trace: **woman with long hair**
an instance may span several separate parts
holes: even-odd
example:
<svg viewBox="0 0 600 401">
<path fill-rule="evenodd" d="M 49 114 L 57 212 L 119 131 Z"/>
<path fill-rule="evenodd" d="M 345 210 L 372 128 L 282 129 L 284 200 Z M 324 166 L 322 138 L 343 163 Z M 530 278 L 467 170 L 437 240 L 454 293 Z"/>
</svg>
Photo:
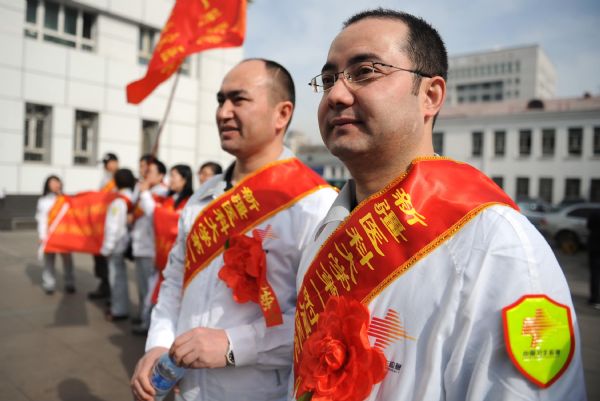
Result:
<svg viewBox="0 0 600 401">
<path fill-rule="evenodd" d="M 51 224 L 55 214 L 53 208 L 56 201 L 62 193 L 62 182 L 58 176 L 54 175 L 50 175 L 46 180 L 44 184 L 42 197 L 38 199 L 36 211 L 36 216 L 39 240 L 39 245 L 43 248 L 47 239 L 49 225 Z M 44 264 L 42 276 L 42 286 L 45 292 L 50 295 L 54 293 L 56 287 L 55 266 L 56 253 L 43 252 L 43 258 Z M 64 284 L 65 292 L 70 293 L 75 293 L 73 260 L 71 253 L 60 253 L 63 262 L 64 276 Z M 53 215 L 49 216 L 52 210 Z"/>
<path fill-rule="evenodd" d="M 181 203 L 185 204 L 187 200 L 193 193 L 193 174 L 191 168 L 187 165 L 183 164 L 179 164 L 171 167 L 169 178 L 169 192 L 168 196 L 173 197 L 173 207 L 175 210 L 180 208 Z"/>
</svg>

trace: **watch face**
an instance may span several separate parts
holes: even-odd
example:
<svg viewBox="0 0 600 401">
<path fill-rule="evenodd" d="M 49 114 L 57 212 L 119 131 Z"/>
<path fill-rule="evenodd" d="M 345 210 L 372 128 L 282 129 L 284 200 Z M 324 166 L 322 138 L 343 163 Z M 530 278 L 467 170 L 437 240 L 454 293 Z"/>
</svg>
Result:
<svg viewBox="0 0 600 401">
<path fill-rule="evenodd" d="M 226 355 L 226 361 L 228 366 L 233 366 L 235 365 L 235 361 L 233 351 L 231 350 L 229 350 Z"/>
</svg>

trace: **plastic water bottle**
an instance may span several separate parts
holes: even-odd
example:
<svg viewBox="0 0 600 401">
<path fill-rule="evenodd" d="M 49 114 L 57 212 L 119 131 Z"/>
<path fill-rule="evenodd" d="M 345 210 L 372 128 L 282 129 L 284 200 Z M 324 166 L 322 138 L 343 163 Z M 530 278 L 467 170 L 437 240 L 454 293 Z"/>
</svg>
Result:
<svg viewBox="0 0 600 401">
<path fill-rule="evenodd" d="M 159 358 L 152 371 L 151 382 L 156 392 L 155 399 L 158 401 L 162 400 L 171 390 L 175 385 L 183 376 L 185 372 L 185 368 L 177 366 L 167 352 Z"/>
</svg>

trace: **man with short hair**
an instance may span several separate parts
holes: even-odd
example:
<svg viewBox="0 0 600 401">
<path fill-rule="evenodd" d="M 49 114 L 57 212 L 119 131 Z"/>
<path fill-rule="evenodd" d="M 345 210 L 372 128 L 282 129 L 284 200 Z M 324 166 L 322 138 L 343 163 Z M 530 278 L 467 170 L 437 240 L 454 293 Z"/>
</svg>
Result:
<svg viewBox="0 0 600 401">
<path fill-rule="evenodd" d="M 103 166 L 103 175 L 100 186 L 100 191 L 107 192 L 112 191 L 116 191 L 116 188 L 114 180 L 114 176 L 115 172 L 119 169 L 119 162 L 118 157 L 113 153 L 109 152 L 104 155 L 102 160 Z"/>
<path fill-rule="evenodd" d="M 137 335 L 145 335 L 149 325 L 150 313 L 150 292 L 153 287 L 155 271 L 155 236 L 152 215 L 149 209 L 153 210 L 155 201 L 166 198 L 169 188 L 163 183 L 166 172 L 166 166 L 159 160 L 153 157 L 147 160 L 147 170 L 144 179 L 137 183 L 133 201 L 134 205 L 131 234 L 132 242 L 132 253 L 135 261 L 136 279 L 138 294 L 139 315 L 134 319 L 135 325 L 131 332 Z"/>
<path fill-rule="evenodd" d="M 106 311 L 105 316 L 108 321 L 115 321 L 127 319 L 129 315 L 128 275 L 124 256 L 129 240 L 129 235 L 127 227 L 127 214 L 131 211 L 133 206 L 131 200 L 132 193 L 136 180 L 130 169 L 118 169 L 114 175 L 115 185 L 119 195 L 110 203 L 107 209 L 104 231 L 104 238 L 100 253 L 108 259 L 108 263 L 111 291 L 110 306 Z"/>
<path fill-rule="evenodd" d="M 322 95 L 318 111 L 319 128 L 326 147 L 346 165 L 353 177 L 342 190 L 317 231 L 316 240 L 305 250 L 299 267 L 294 357 L 295 398 L 311 394 L 313 398 L 387 400 L 585 400 L 578 328 L 569 289 L 550 247 L 507 195 L 486 176 L 469 165 L 434 155 L 431 132 L 446 95 L 447 53 L 437 30 L 421 19 L 402 12 L 378 9 L 358 14 L 349 19 L 333 41 L 321 72 L 310 83 Z"/>
<path fill-rule="evenodd" d="M 110 298 L 110 289 L 108 265 L 108 261 L 106 257 L 100 254 L 98 255 L 93 255 L 94 261 L 94 274 L 100 281 L 97 289 L 88 293 L 88 299 L 95 300 Z M 102 157 L 103 171 L 103 175 L 99 187 L 101 192 L 110 192 L 117 191 L 114 178 L 114 174 L 119 168 L 119 164 L 118 157 L 113 152 L 108 152 Z"/>
<path fill-rule="evenodd" d="M 177 399 L 196 400 L 286 400 L 290 372 L 295 298 L 295 278 L 301 250 L 311 239 L 315 228 L 337 193 L 283 146 L 283 137 L 292 116 L 295 98 L 293 81 L 285 68 L 270 60 L 252 59 L 240 62 L 225 77 L 217 96 L 218 105 L 216 116 L 222 148 L 236 158 L 224 174 L 210 180 L 191 197 L 181 214 L 178 237 L 170 253 L 157 304 L 154 308 L 144 356 L 138 363 L 131 382 L 135 399 L 150 401 L 155 393 L 149 380 L 151 369 L 157 359 L 167 350 L 178 365 L 189 368 L 179 385 L 181 393 Z"/>
</svg>

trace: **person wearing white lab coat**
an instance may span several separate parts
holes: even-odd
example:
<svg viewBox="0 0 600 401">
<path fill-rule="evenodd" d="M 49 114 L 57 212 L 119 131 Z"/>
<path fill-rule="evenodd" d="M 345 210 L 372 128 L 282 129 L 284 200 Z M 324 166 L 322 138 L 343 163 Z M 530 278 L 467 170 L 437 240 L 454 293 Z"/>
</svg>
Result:
<svg viewBox="0 0 600 401">
<path fill-rule="evenodd" d="M 38 235 L 40 246 L 43 247 L 47 239 L 48 227 L 48 214 L 55 202 L 58 196 L 62 194 L 62 183 L 59 177 L 52 175 L 46 179 L 44 186 L 43 196 L 37 200 L 36 216 Z M 55 265 L 56 253 L 43 252 L 44 269 L 42 275 L 42 287 L 47 294 L 52 294 L 55 290 L 56 286 Z M 73 258 L 71 253 L 60 253 L 63 262 L 64 276 L 64 284 L 65 292 L 70 293 L 75 293 Z"/>
<path fill-rule="evenodd" d="M 217 175 L 205 183 L 190 199 L 181 214 L 178 236 L 170 254 L 157 304 L 154 308 L 146 346 L 146 355 L 139 361 L 131 382 L 134 395 L 138 400 L 153 400 L 154 391 L 148 379 L 151 369 L 158 357 L 169 350 L 177 364 L 189 368 L 179 386 L 178 400 L 212 401 L 217 400 L 282 400 L 286 398 L 291 359 L 296 270 L 302 248 L 311 237 L 314 229 L 337 193 L 330 187 L 318 187 L 258 223 L 246 236 L 263 233 L 262 247 L 266 253 L 267 277 L 281 308 L 283 323 L 269 328 L 259 306 L 252 302 L 240 304 L 234 300 L 232 292 L 219 276 L 223 263 L 223 252 L 217 254 L 182 290 L 186 261 L 186 240 L 199 214 L 217 198 L 241 190 L 236 184 L 278 161 L 293 160 L 293 154 L 283 147 L 283 136 L 292 115 L 294 100 L 293 82 L 288 72 L 275 62 L 258 59 L 242 61 L 226 75 L 217 96 L 219 105 L 216 114 L 222 148 L 237 158 L 224 175 Z M 293 180 L 271 184 L 282 187 L 295 185 Z M 304 176 L 295 177 L 299 182 Z"/>
<path fill-rule="evenodd" d="M 106 312 L 106 320 L 113 321 L 127 319 L 129 315 L 129 303 L 127 271 L 124 255 L 128 244 L 129 238 L 127 223 L 127 214 L 132 208 L 131 198 L 136 179 L 130 169 L 120 169 L 115 172 L 114 178 L 119 195 L 108 206 L 105 222 L 103 243 L 100 252 L 104 256 L 108 258 L 109 278 L 111 293 L 111 302 L 110 307 Z"/>
</svg>

